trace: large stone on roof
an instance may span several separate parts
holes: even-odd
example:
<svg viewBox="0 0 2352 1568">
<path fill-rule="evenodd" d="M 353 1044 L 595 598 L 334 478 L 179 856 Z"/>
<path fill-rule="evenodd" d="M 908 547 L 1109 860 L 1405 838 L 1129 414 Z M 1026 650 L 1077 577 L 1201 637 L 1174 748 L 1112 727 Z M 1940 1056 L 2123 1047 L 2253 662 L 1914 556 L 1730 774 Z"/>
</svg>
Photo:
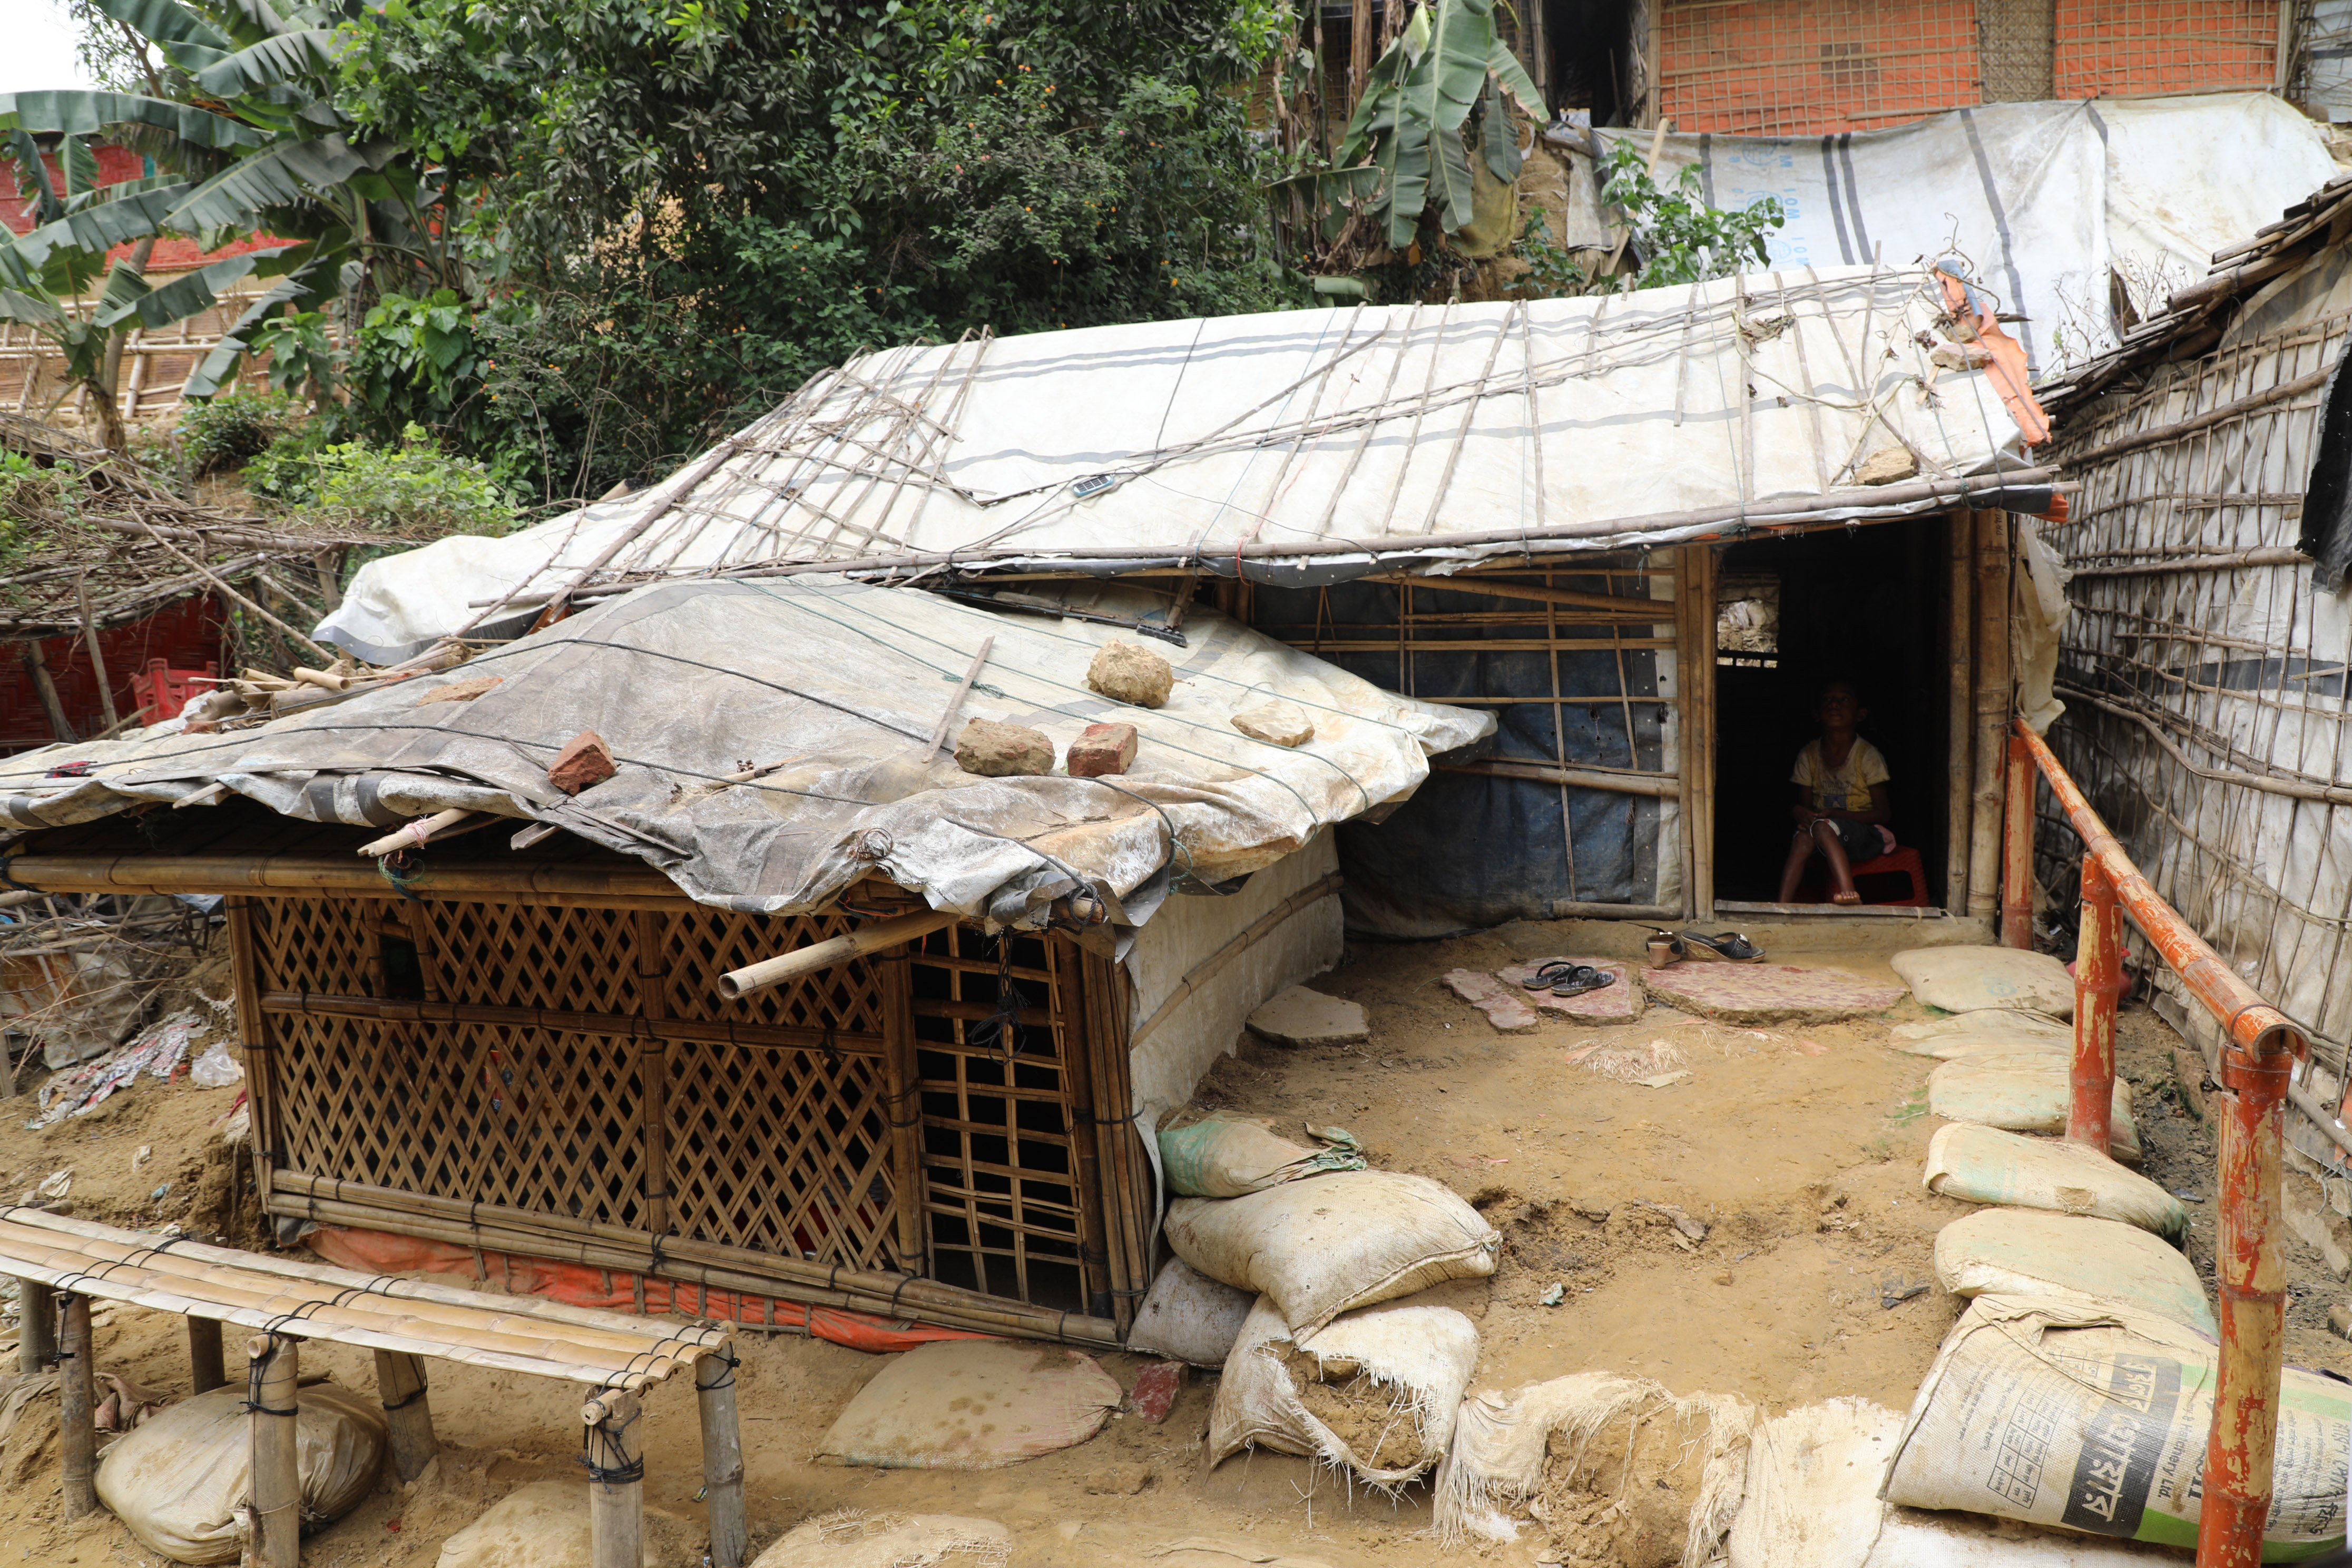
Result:
<svg viewBox="0 0 2352 1568">
<path fill-rule="evenodd" d="M 1173 687 L 1172 668 L 1166 659 L 1148 649 L 1115 640 L 1104 644 L 1091 659 L 1087 674 L 1087 684 L 1093 691 L 1118 701 L 1155 709 L 1164 706 Z"/>
<path fill-rule="evenodd" d="M 1642 985 L 1654 1000 L 1692 1014 L 1728 1023 L 1761 1026 L 1778 1024 L 1825 1024 L 1878 1013 L 1898 1003 L 1906 994 L 1900 986 L 1872 982 L 1845 971 L 1779 965 L 1685 962 L 1641 973 Z"/>
<path fill-rule="evenodd" d="M 965 773 L 989 777 L 1041 776 L 1053 772 L 1055 749 L 1049 738 L 1035 729 L 982 719 L 970 720 L 957 741 L 954 758 Z"/>
</svg>

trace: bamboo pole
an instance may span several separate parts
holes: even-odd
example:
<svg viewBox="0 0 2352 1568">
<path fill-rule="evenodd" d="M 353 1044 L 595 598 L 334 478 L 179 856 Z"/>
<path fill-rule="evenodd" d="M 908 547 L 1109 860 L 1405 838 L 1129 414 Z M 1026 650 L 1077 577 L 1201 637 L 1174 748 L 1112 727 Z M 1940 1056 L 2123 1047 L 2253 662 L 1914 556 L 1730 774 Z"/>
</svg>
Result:
<svg viewBox="0 0 2352 1568">
<path fill-rule="evenodd" d="M 937 756 L 967 695 L 990 657 L 995 637 L 992 634 L 983 638 L 964 676 L 949 700 L 923 753 L 923 761 L 927 763 Z"/>
<path fill-rule="evenodd" d="M 47 1371 L 56 1365 L 58 1306 L 55 1293 L 47 1285 L 19 1276 L 19 1367 L 22 1373 L 28 1376 Z"/>
<path fill-rule="evenodd" d="M 273 1041 L 260 999 L 253 900 L 231 895 L 224 900 L 224 916 L 230 941 L 234 998 L 241 1053 L 248 1072 L 247 1091 L 253 1136 L 251 1145 L 257 1192 L 266 1210 L 272 1190 L 274 1165 L 265 1151 L 281 1147 L 282 1128 Z"/>
<path fill-rule="evenodd" d="M 962 917 L 953 911 L 934 910 L 878 921 L 847 933 L 722 974 L 716 984 L 720 996 L 732 1000 L 924 935 L 959 922 Z"/>
<path fill-rule="evenodd" d="M 928 1276 L 930 1272 L 926 1203 L 927 1180 L 922 1166 L 922 1134 L 918 1051 L 912 1006 L 912 954 L 904 948 L 876 965 L 884 1017 L 885 1113 L 890 1134 L 892 1179 L 897 1226 L 897 1264 L 911 1274 Z"/>
<path fill-rule="evenodd" d="M 280 621 L 253 600 L 237 592 L 198 562 L 179 550 L 152 525 L 142 521 L 141 525 L 158 543 L 205 579 L 218 592 L 241 607 L 252 612 L 268 625 L 301 644 L 328 663 L 332 664 L 340 656 L 337 651 L 326 647 Z"/>
<path fill-rule="evenodd" d="M 1046 939 L 1061 947 L 1061 963 L 1055 965 L 1063 1088 L 1070 1136 L 1073 1195 L 1077 1210 L 1082 1281 L 1090 1314 L 1099 1318 L 1114 1317 L 1112 1282 L 1109 1277 L 1108 1243 L 1104 1211 L 1104 1171 L 1099 1158 L 1091 1038 L 1080 962 L 1081 949 L 1057 932 Z"/>
<path fill-rule="evenodd" d="M 591 1568 L 643 1568 L 643 1436 L 635 1428 L 643 1410 L 636 1394 L 610 1390 L 586 1401 L 582 1409 L 587 1463 L 590 1468 Z"/>
<path fill-rule="evenodd" d="M 709 1561 L 714 1568 L 742 1568 L 749 1556 L 749 1536 L 744 1497 L 744 1468 L 736 1383 L 740 1363 L 731 1355 L 711 1354 L 696 1361 L 695 1374 L 703 1455 L 710 1545 Z"/>
<path fill-rule="evenodd" d="M 33 685 L 37 698 L 49 723 L 55 742 L 69 743 L 77 738 L 68 721 L 46 661 L 40 639 L 27 639 L 21 646 L 21 659 Z"/>
<path fill-rule="evenodd" d="M 266 1014 L 362 1018 L 413 1024 L 483 1025 L 539 1028 L 560 1032 L 646 1036 L 658 1042 L 729 1044 L 746 1047 L 803 1050 L 833 1048 L 845 1054 L 880 1055 L 886 1047 L 883 1037 L 860 1031 L 831 1034 L 817 1028 L 622 1014 L 582 1013 L 499 1005 L 274 992 L 260 996 L 260 1010 Z"/>
<path fill-rule="evenodd" d="M 189 1342 L 192 1393 L 200 1394 L 226 1384 L 221 1321 L 215 1318 L 191 1315 L 186 1318 L 186 1331 Z"/>
<path fill-rule="evenodd" d="M 2011 735 L 2007 745 L 2008 764 L 2004 797 L 2002 902 L 1999 936 L 2002 945 L 2018 950 L 2031 950 L 2032 943 L 2034 799 L 2035 773 L 2031 756 L 2021 741 Z"/>
<path fill-rule="evenodd" d="M 121 721 L 113 698 L 95 618 L 92 615 L 86 571 L 76 579 L 81 630 L 91 664 L 106 731 L 110 731 L 120 727 Z"/>
<path fill-rule="evenodd" d="M 143 855 L 25 855 L 11 861 L 11 876 L 52 891 L 137 892 L 309 895 L 324 892 L 391 900 L 400 896 L 383 880 L 374 865 L 357 866 L 349 857 L 265 854 L 175 857 Z M 421 898 L 473 900 L 492 893 L 504 902 L 538 907 L 680 909 L 691 903 L 669 878 L 648 867 L 509 861 L 437 861 L 427 882 L 411 890 Z"/>
<path fill-rule="evenodd" d="M 64 1515 L 68 1521 L 97 1511 L 100 1506 L 94 1486 L 96 1452 L 94 1346 L 89 1297 L 76 1292 L 63 1294 L 63 1330 L 58 1356 Z"/>
<path fill-rule="evenodd" d="M 649 1033 L 640 1048 L 638 1064 L 645 1149 L 643 1178 L 646 1229 L 658 1237 L 670 1229 L 670 1204 L 675 1193 L 671 1178 L 667 1132 L 667 1041 L 658 1033 Z M 666 947 L 667 918 L 650 911 L 638 911 L 634 915 L 639 1016 L 649 1030 L 656 1028 L 668 1014 L 667 988 L 668 973 Z"/>
<path fill-rule="evenodd" d="M 299 1342 L 290 1336 L 264 1332 L 248 1341 L 252 1391 L 248 1404 L 252 1523 L 249 1551 L 252 1568 L 299 1568 L 301 1494 L 298 1465 Z"/>
<path fill-rule="evenodd" d="M 1495 777 L 1524 779 L 1615 793 L 1661 798 L 1680 798 L 1684 793 L 1681 780 L 1677 775 L 1579 768 L 1562 768 L 1551 765 L 1502 761 L 1486 761 L 1464 763 L 1436 763 L 1437 771 Z"/>
<path fill-rule="evenodd" d="M 1337 894 L 1343 883 L 1342 874 L 1335 871 L 1290 897 L 1262 916 L 1181 977 L 1152 1015 L 1135 1026 L 1127 1043 L 1131 1046 L 1148 1037 L 1182 1003 L 1292 915 L 1324 898 Z"/>
<path fill-rule="evenodd" d="M 2116 889 L 2096 855 L 2085 854 L 2081 870 L 2082 898 L 2074 980 L 2076 994 L 2071 1074 L 2072 1097 L 2065 1138 L 2109 1154 L 2112 1098 L 2115 1085 L 2115 1022 L 2122 986 L 2121 951 L 2123 937 Z"/>
<path fill-rule="evenodd" d="M 414 1481 L 437 1454 L 439 1446 L 434 1433 L 429 1403 L 426 1370 L 421 1357 L 379 1349 L 373 1354 L 379 1398 L 389 1427 L 391 1454 L 402 1482 Z"/>
<path fill-rule="evenodd" d="M 2008 626 L 2010 567 L 2006 515 L 1997 511 L 1975 512 L 1975 668 L 1971 830 L 1969 843 L 1969 915 L 1992 917 L 1998 909 L 2005 764 L 2011 703 Z"/>
<path fill-rule="evenodd" d="M 379 857 L 406 848 L 421 847 L 437 834 L 476 815 L 467 809 L 449 809 L 405 825 L 392 833 L 362 845 L 356 853 L 363 856 Z"/>
<path fill-rule="evenodd" d="M 1945 518 L 1947 543 L 1947 614 L 1945 630 L 1948 663 L 1948 734 L 1945 781 L 1947 816 L 1945 909 L 1956 918 L 1969 913 L 1969 903 L 1974 735 L 1974 527 L 1970 514 L 1958 511 Z"/>
</svg>

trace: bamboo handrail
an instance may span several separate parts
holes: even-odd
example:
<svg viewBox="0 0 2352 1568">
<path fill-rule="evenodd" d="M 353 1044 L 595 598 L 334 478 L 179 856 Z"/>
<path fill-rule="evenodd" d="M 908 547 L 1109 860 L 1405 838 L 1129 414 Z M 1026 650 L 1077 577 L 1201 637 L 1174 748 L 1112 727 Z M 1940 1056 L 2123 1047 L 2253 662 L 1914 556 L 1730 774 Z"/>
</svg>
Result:
<svg viewBox="0 0 2352 1568">
<path fill-rule="evenodd" d="M 809 1050 L 838 1049 L 842 1054 L 877 1056 L 884 1053 L 883 1037 L 874 1033 L 664 1016 L 657 1018 L 634 1014 L 602 1014 L 494 1005 L 394 999 L 309 993 L 271 992 L 263 994 L 259 1004 L 264 1013 L 369 1018 L 386 1022 L 479 1024 L 694 1043 L 713 1043 L 761 1047 Z"/>
<path fill-rule="evenodd" d="M 2012 731 L 2084 846 L 2086 907 L 2085 950 L 2077 962 L 2078 989 L 2098 990 L 2106 981 L 2098 943 L 2116 944 L 2093 923 L 2113 920 L 2102 910 L 2112 900 L 2221 1027 L 2219 1095 L 2221 1213 L 2216 1260 L 2221 1341 L 2198 1537 L 2199 1568 L 2256 1568 L 2274 1486 L 2274 1452 L 2281 1396 L 2284 1300 L 2276 1233 L 2282 1212 L 2283 1108 L 2290 1094 L 2290 1061 L 2308 1051 L 2300 1028 L 2238 976 L 2146 879 L 2048 747 L 2021 719 L 2011 719 Z M 2102 1065 L 2112 1091 L 2112 1045 L 2103 1061 L 2083 1063 L 2076 1074 L 2075 1099 L 2097 1092 L 2084 1075 Z M 2007 880 L 2030 879 L 2029 855 L 2005 856 Z M 2077 1030 L 2076 1058 L 2098 1056 L 2095 1027 Z M 2031 885 L 2004 888 L 2003 905 L 2030 907 Z"/>
</svg>

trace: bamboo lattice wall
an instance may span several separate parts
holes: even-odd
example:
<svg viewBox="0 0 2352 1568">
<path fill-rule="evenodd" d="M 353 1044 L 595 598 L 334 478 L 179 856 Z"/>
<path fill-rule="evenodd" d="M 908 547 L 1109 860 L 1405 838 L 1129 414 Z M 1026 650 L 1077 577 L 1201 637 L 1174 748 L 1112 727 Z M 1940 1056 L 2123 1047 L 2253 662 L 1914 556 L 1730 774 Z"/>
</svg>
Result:
<svg viewBox="0 0 2352 1568">
<path fill-rule="evenodd" d="M 345 1183 L 380 1209 L 367 1222 L 402 1230 L 402 1194 L 414 1194 L 423 1221 L 457 1203 L 548 1217 L 585 1236 L 606 1229 L 640 1237 L 659 1274 L 665 1237 L 709 1245 L 740 1268 L 796 1265 L 926 1277 L 986 1297 L 1126 1323 L 1142 1269 L 1139 1204 L 1132 1151 L 1098 1161 L 1097 1121 L 1124 1121 L 1124 1028 L 1103 1010 L 1110 971 L 1059 937 L 1012 940 L 1010 980 L 1021 994 L 1020 1035 L 992 1032 L 1004 976 L 994 943 L 962 927 L 932 934 L 920 952 L 876 954 L 730 1003 L 709 984 L 719 973 L 852 929 L 849 914 L 768 919 L 678 902 L 674 909 L 526 906 L 486 900 L 296 897 L 244 900 L 233 911 L 258 1025 L 248 1025 L 275 1213 L 321 1214 L 316 1196 Z M 912 1298 L 908 1311 L 943 1316 Z"/>
</svg>

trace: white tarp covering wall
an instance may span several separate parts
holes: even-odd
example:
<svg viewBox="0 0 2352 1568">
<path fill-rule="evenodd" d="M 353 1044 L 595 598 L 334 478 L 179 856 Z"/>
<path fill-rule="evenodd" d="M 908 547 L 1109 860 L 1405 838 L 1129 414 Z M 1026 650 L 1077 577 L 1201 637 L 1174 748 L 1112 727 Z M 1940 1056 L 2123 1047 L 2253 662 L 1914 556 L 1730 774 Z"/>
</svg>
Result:
<svg viewBox="0 0 2352 1568">
<path fill-rule="evenodd" d="M 1781 201 L 1789 221 L 1769 242 L 1773 268 L 1832 269 L 1878 259 L 1896 268 L 1953 254 L 1967 259 L 1970 276 L 2027 321 L 2013 328 L 2038 374 L 2116 346 L 2109 308 L 2110 268 L 2126 282 L 2138 314 L 2154 315 L 2169 292 L 2204 277 L 2213 251 L 2244 239 L 2335 173 L 2321 129 L 2288 104 L 2264 92 L 2165 99 L 1986 104 L 1877 132 L 1790 139 L 1668 134 L 1660 161 L 1660 184 L 1695 164 L 1709 205 L 1736 209 L 1769 195 Z M 1570 184 L 1570 245 L 1605 244 L 1590 176 L 1580 168 Z M 1646 151 L 1650 132 L 1601 131 L 1600 137 L 1633 136 Z"/>
<path fill-rule="evenodd" d="M 501 539 L 455 538 L 368 564 L 318 635 L 385 663 L 480 621 L 500 621 L 588 579 L 639 581 L 795 562 L 990 554 L 1108 574 L 1160 562 L 1243 571 L 1243 553 L 1297 545 L 1298 556 L 1245 563 L 1256 580 L 1309 586 L 1396 563 L 1439 568 L 1523 554 L 1537 539 L 1553 550 L 1665 545 L 1775 514 L 1865 519 L 1937 510 L 1967 479 L 2025 468 L 2017 426 L 1985 373 L 1941 370 L 1929 359 L 1947 306 L 1935 276 L 1909 264 L 1877 270 L 1832 267 L 1611 297 L 1504 303 L 1350 308 L 1145 323 L 885 351 L 849 363 L 656 487 Z M 1916 480 L 1860 489 L 1862 467 L 1882 454 L 1916 471 Z"/>
<path fill-rule="evenodd" d="M 194 735 L 156 731 L 0 759 L 0 827 L 66 826 L 222 783 L 290 818 L 383 826 L 452 808 L 548 823 L 657 867 L 698 900 L 749 912 L 814 911 L 869 872 L 921 893 L 934 908 L 1027 927 L 1044 923 L 1073 892 L 1092 891 L 1119 927 L 1141 926 L 1178 880 L 1213 885 L 1276 867 L 1335 823 L 1401 803 L 1429 776 L 1428 758 L 1492 733 L 1490 715 L 1402 698 L 1200 607 L 1186 623 L 1189 647 L 1168 647 L 1176 685 L 1160 710 L 1119 704 L 1087 689 L 1085 671 L 1114 628 L 1045 616 L 998 615 L 925 593 L 809 577 L 784 583 L 675 583 L 617 598 L 473 659 L 455 673 L 394 684 L 252 729 Z M 1088 722 L 1128 721 L 1140 733 L 1136 763 L 1119 778 L 975 777 L 957 766 L 951 737 L 968 718 L 998 719 L 1044 731 L 1060 755 Z M 550 784 L 547 767 L 571 738 L 593 729 L 615 753 L 619 774 L 572 796 Z M 1274 697 L 1296 705 L 1313 721 L 1314 737 L 1293 749 L 1243 735 L 1231 716 Z M 1080 586 L 1072 603 L 1130 617 L 1163 601 L 1135 586 Z M 926 758 L 929 740 L 986 637 L 994 642 L 940 755 Z M 430 687 L 493 675 L 499 684 L 467 701 L 431 701 Z M 746 760 L 774 770 L 731 784 Z M 85 776 L 54 776 L 76 760 L 93 764 Z"/>
</svg>

